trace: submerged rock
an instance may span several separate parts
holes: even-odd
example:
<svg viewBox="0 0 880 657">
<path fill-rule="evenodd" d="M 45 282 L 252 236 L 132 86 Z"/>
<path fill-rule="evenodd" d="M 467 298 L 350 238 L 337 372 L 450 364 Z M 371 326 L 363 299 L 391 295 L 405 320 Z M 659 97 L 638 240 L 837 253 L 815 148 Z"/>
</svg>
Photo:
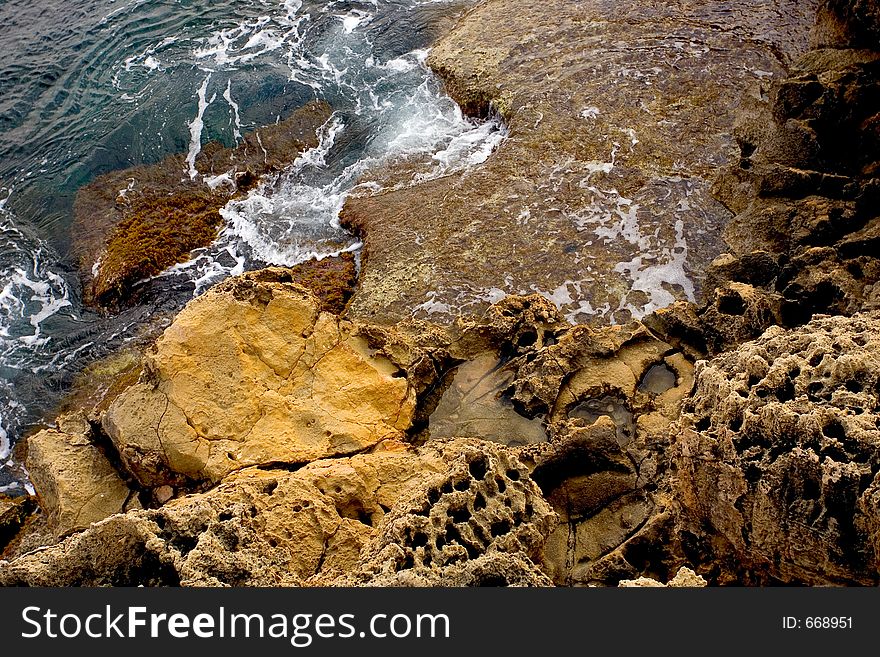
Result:
<svg viewBox="0 0 880 657">
<path fill-rule="evenodd" d="M 135 284 L 185 260 L 193 249 L 211 245 L 224 221 L 218 211 L 237 193 L 246 191 L 256 184 L 260 176 L 292 163 L 301 152 L 318 144 L 317 132 L 332 112 L 326 103 L 315 101 L 306 105 L 281 122 L 251 132 L 234 148 L 224 148 L 218 143 L 206 144 L 193 163 L 203 176 L 187 175 L 188 164 L 183 154 L 171 156 L 157 164 L 140 166 L 104 174 L 78 192 L 74 208 L 73 249 L 79 259 L 86 301 L 111 311 L 130 303 L 129 296 Z M 216 177 L 219 183 L 212 187 L 201 176 Z"/>
<path fill-rule="evenodd" d="M 774 326 L 761 338 L 697 366 L 695 391 L 684 407 L 683 430 L 676 447 L 678 496 L 690 519 L 689 533 L 717 546 L 709 560 L 724 561 L 724 575 L 756 583 L 782 582 L 808 584 L 876 584 L 880 579 L 880 517 L 878 513 L 880 458 L 880 316 L 876 314 L 818 318 L 798 330 L 787 331 Z M 714 533 L 727 545 L 722 549 Z"/>
<path fill-rule="evenodd" d="M 547 437 L 541 418 L 528 418 L 517 412 L 511 400 L 504 397 L 513 380 L 515 374 L 502 363 L 494 353 L 488 352 L 459 366 L 450 385 L 443 394 L 438 405 L 429 418 L 428 430 L 431 438 L 468 437 L 478 437 L 511 446 L 516 446 L 546 441 Z"/>
</svg>

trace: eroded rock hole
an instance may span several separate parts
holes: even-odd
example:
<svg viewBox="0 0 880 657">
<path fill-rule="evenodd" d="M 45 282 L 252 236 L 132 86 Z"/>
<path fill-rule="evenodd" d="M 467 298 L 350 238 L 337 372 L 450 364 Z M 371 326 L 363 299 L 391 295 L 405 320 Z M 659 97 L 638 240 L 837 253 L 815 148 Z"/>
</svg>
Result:
<svg viewBox="0 0 880 657">
<path fill-rule="evenodd" d="M 507 534 L 511 531 L 511 525 L 510 521 L 506 519 L 502 519 L 491 524 L 490 531 L 493 538 L 498 538 Z"/>
<path fill-rule="evenodd" d="M 488 470 L 488 463 L 485 458 L 479 458 L 469 462 L 469 471 L 471 475 L 475 480 L 479 481 L 483 480 Z"/>
<path fill-rule="evenodd" d="M 454 523 L 465 523 L 469 521 L 471 517 L 471 513 L 467 507 L 463 507 L 456 509 L 450 509 L 449 516 Z"/>
<path fill-rule="evenodd" d="M 579 402 L 569 410 L 568 415 L 571 419 L 582 419 L 589 424 L 595 423 L 601 416 L 608 416 L 615 424 L 618 443 L 623 446 L 631 442 L 634 431 L 633 415 L 628 408 L 624 399 L 617 396 L 607 395 L 602 397 L 589 399 Z"/>
<path fill-rule="evenodd" d="M 728 291 L 718 299 L 717 307 L 719 312 L 726 315 L 730 315 L 739 316 L 744 314 L 746 310 L 746 306 L 741 296 L 734 292 Z"/>
<path fill-rule="evenodd" d="M 845 383 L 846 390 L 852 393 L 861 393 L 864 388 L 863 384 L 858 381 L 854 380 L 850 380 Z"/>
<path fill-rule="evenodd" d="M 665 363 L 659 363 L 648 369 L 639 385 L 639 390 L 645 392 L 656 395 L 660 395 L 676 386 L 677 378 L 675 372 L 668 367 Z"/>
</svg>

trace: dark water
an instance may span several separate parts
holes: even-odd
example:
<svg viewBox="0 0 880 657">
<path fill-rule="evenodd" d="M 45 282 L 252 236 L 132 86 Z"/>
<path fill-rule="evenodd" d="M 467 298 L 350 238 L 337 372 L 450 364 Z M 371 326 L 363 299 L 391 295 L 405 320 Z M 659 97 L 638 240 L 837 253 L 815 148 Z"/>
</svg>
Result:
<svg viewBox="0 0 880 657">
<path fill-rule="evenodd" d="M 172 310 L 225 276 L 268 263 L 287 265 L 360 246 L 338 226 L 337 216 L 346 195 L 373 167 L 402 156 L 419 156 L 428 163 L 420 176 L 429 178 L 482 161 L 504 134 L 497 124 L 466 120 L 423 65 L 433 20 L 462 4 L 457 0 L 375 0 L 368 2 L 277 0 L 0 0 L 0 243 L 0 492 L 16 492 L 22 487 L 9 470 L 9 451 L 16 438 L 53 406 L 82 365 L 132 339 L 136 327 L 161 310 Z M 230 146 L 253 127 L 274 122 L 315 97 L 328 100 L 336 112 L 322 131 L 320 146 L 299 158 L 284 175 L 223 210 L 227 225 L 215 245 L 149 283 L 151 302 L 108 321 L 83 308 L 70 250 L 71 208 L 77 190 L 103 172 L 156 161 L 173 152 L 197 153 L 203 143 L 216 139 Z M 199 177 L 197 169 L 180 172 Z"/>
</svg>

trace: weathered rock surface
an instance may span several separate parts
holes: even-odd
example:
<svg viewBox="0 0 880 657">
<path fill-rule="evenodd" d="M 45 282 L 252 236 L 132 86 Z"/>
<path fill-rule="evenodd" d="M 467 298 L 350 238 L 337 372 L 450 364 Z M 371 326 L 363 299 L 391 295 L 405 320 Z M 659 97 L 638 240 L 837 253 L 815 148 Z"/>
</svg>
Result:
<svg viewBox="0 0 880 657">
<path fill-rule="evenodd" d="M 707 584 L 706 580 L 687 567 L 682 567 L 678 572 L 675 577 L 665 584 L 653 579 L 644 577 L 633 580 L 622 580 L 619 584 L 620 587 L 628 588 L 645 587 L 661 587 L 686 588 L 705 587 Z"/>
<path fill-rule="evenodd" d="M 36 500 L 30 496 L 24 496 L 13 498 L 0 494 L 0 555 L 4 551 L 8 544 L 13 540 L 36 507 Z"/>
<path fill-rule="evenodd" d="M 880 39 L 880 9 L 876 2 L 841 2 L 826 0 L 822 4 L 816 35 L 818 44 L 835 46 L 812 50 L 794 63 L 788 77 L 775 80 L 741 117 L 736 132 L 741 158 L 720 176 L 714 192 L 738 215 L 725 227 L 724 236 L 731 252 L 713 263 L 709 276 L 717 282 L 735 281 L 760 286 L 779 299 L 779 320 L 786 326 L 802 325 L 816 313 L 847 314 L 879 307 L 877 282 L 880 277 L 877 242 L 880 159 Z"/>
<path fill-rule="evenodd" d="M 774 326 L 761 338 L 697 366 L 695 391 L 685 405 L 684 428 L 676 447 L 678 497 L 693 522 L 688 531 L 705 542 L 704 562 L 723 563 L 723 575 L 754 583 L 781 582 L 815 584 L 843 583 L 876 584 L 880 579 L 878 504 L 880 497 L 880 398 L 880 317 L 876 314 L 815 319 L 801 329 L 787 331 Z"/>
<path fill-rule="evenodd" d="M 114 514 L 140 506 L 132 491 L 98 446 L 94 442 L 91 428 L 83 416 L 65 416 L 58 419 L 58 429 L 43 430 L 28 439 L 26 466 L 37 493 L 40 505 L 47 517 L 48 528 L 58 538 L 83 529 Z"/>
<path fill-rule="evenodd" d="M 719 230 L 731 215 L 708 194 L 714 168 L 737 156 L 732 132 L 741 97 L 755 80 L 782 75 L 792 58 L 805 50 L 816 4 L 812 1 L 718 3 L 706 1 L 682 3 L 533 1 L 491 0 L 476 5 L 432 50 L 428 63 L 444 80 L 449 93 L 469 112 L 484 114 L 492 107 L 505 118 L 510 134 L 489 160 L 476 169 L 393 191 L 394 172 L 384 192 L 349 199 L 343 211 L 344 222 L 363 235 L 365 246 L 361 287 L 350 308 L 355 317 L 390 323 L 415 314 L 421 317 L 476 313 L 504 294 L 539 292 L 555 301 L 569 318 L 580 322 L 623 322 L 679 299 L 696 299 L 706 266 L 720 251 Z"/>
<path fill-rule="evenodd" d="M 237 473 L 209 492 L 181 497 L 154 511 L 134 511 L 110 518 L 58 544 L 0 564 L 0 585 L 60 586 L 83 585 L 111 585 L 264 586 L 297 585 L 317 575 L 331 578 L 355 567 L 363 545 L 370 539 L 385 513 L 407 489 L 445 468 L 444 448 L 454 453 L 457 448 L 454 443 L 441 448 L 427 447 L 413 454 L 391 444 L 387 450 L 330 461 L 317 461 L 295 472 L 251 468 Z"/>
<path fill-rule="evenodd" d="M 423 481 L 394 507 L 386 517 L 379 533 L 366 548 L 354 573 L 340 582 L 386 586 L 412 586 L 549 585 L 550 581 L 535 564 L 540 562 L 543 543 L 555 524 L 555 515 L 530 477 L 528 469 L 503 447 L 480 441 L 471 441 L 447 464 L 443 473 Z"/>
<path fill-rule="evenodd" d="M 415 406 L 415 393 L 400 369 L 385 357 L 374 355 L 365 338 L 358 336 L 356 325 L 321 311 L 316 297 L 291 281 L 285 270 L 270 269 L 225 281 L 189 304 L 157 342 L 155 352 L 146 356 L 144 378 L 117 398 L 104 416 L 103 427 L 116 446 L 125 465 L 145 487 L 169 484 L 180 478 L 217 482 L 230 472 L 250 466 L 274 463 L 296 464 L 365 450 L 386 439 L 399 439 L 410 426 Z"/>
<path fill-rule="evenodd" d="M 644 318 L 643 323 L 694 361 L 712 356 L 736 347 L 744 342 L 760 337 L 767 328 L 781 323 L 782 296 L 745 283 L 725 282 L 715 287 L 704 304 L 699 307 L 687 302 L 677 302 Z M 723 256 L 714 262 L 719 268 L 723 266 L 727 258 Z"/>
<path fill-rule="evenodd" d="M 822 0 L 819 5 L 817 25 L 813 37 L 813 44 L 818 47 L 835 47 L 876 48 L 880 40 L 880 4 L 875 0 Z"/>
<path fill-rule="evenodd" d="M 303 151 L 318 144 L 317 132 L 332 112 L 326 103 L 315 101 L 298 110 L 285 120 L 249 133 L 236 148 L 225 148 L 213 142 L 204 146 L 191 166 L 183 154 L 171 156 L 159 163 L 112 172 L 101 176 L 78 192 L 74 208 L 74 250 L 80 262 L 86 300 L 111 310 L 127 304 L 134 284 L 186 259 L 193 249 L 209 245 L 216 237 L 223 220 L 218 211 L 233 196 L 254 186 L 260 176 L 289 164 Z M 215 177 L 218 184 L 207 185 L 206 177 Z"/>
<path fill-rule="evenodd" d="M 541 417 L 528 418 L 519 413 L 505 394 L 513 382 L 514 374 L 493 352 L 487 352 L 458 366 L 450 385 L 444 392 L 436 408 L 429 417 L 428 432 L 432 438 L 475 437 L 514 446 L 547 441 L 547 437 Z"/>
<path fill-rule="evenodd" d="M 557 585 L 609 584 L 648 572 L 665 578 L 680 557 L 671 545 L 673 518 L 667 483 L 670 428 L 693 381 L 693 365 L 670 345 L 656 338 L 639 323 L 598 329 L 582 326 L 556 332 L 556 340 L 533 353 L 512 361 L 511 367 L 518 366 L 511 395 L 525 412 L 546 415 L 550 443 L 524 448 L 519 456 L 533 468 L 532 477 L 561 520 L 547 539 L 542 566 Z"/>
</svg>

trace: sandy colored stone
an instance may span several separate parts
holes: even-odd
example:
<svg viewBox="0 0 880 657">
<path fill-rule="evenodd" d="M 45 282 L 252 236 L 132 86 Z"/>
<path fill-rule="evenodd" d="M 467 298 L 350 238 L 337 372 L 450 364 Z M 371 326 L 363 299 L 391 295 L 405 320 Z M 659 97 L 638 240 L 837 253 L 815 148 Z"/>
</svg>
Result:
<svg viewBox="0 0 880 657">
<path fill-rule="evenodd" d="M 638 587 L 653 587 L 688 588 L 705 587 L 707 584 L 706 580 L 688 567 L 681 567 L 673 579 L 665 584 L 651 578 L 643 577 L 633 580 L 623 580 L 619 583 L 619 587 L 629 588 Z"/>
<path fill-rule="evenodd" d="M 83 529 L 114 514 L 124 511 L 133 500 L 132 492 L 102 452 L 92 441 L 90 427 L 82 416 L 59 418 L 59 429 L 46 429 L 28 438 L 26 467 L 37 493 L 40 505 L 47 517 L 49 527 L 57 538 Z"/>
<path fill-rule="evenodd" d="M 876 584 L 880 579 L 877 537 L 880 528 L 876 511 L 880 449 L 880 399 L 880 316 L 873 314 L 818 318 L 800 329 L 787 331 L 774 326 L 759 339 L 697 366 L 694 393 L 685 405 L 682 431 L 675 449 L 678 500 L 684 506 L 693 536 L 717 535 L 715 554 L 706 560 L 726 561 L 734 577 L 757 583 L 773 581 L 808 584 Z"/>
<path fill-rule="evenodd" d="M 249 466 L 274 463 L 294 464 L 361 451 L 386 439 L 401 438 L 410 424 L 416 397 L 397 367 L 385 358 L 374 355 L 353 324 L 321 310 L 314 295 L 285 278 L 284 270 L 268 270 L 225 281 L 189 304 L 158 341 L 154 352 L 146 357 L 147 376 L 115 400 L 102 421 L 105 430 L 112 439 L 127 467 L 147 486 L 169 483 L 174 473 L 193 480 L 218 481 L 230 472 Z"/>
<path fill-rule="evenodd" d="M 130 512 L 113 517 L 48 548 L 26 554 L 10 562 L 0 562 L 0 585 L 89 586 L 183 585 L 188 586 L 268 586 L 299 585 L 314 577 L 333 578 L 351 570 L 357 563 L 362 547 L 370 540 L 386 511 L 419 482 L 440 472 L 459 449 L 453 444 L 444 449 L 426 447 L 417 452 L 394 448 L 370 454 L 316 462 L 295 472 L 250 468 L 237 473 L 208 492 L 178 497 L 156 510 Z"/>
<path fill-rule="evenodd" d="M 385 518 L 377 533 L 363 551 L 356 569 L 348 576 L 336 581 L 336 585 L 408 586 L 467 585 L 549 585 L 549 580 L 538 569 L 543 544 L 556 522 L 555 515 L 528 474 L 528 469 L 501 445 L 478 440 L 448 442 L 458 452 L 447 461 L 444 472 L 422 480 L 397 502 Z M 494 556 L 501 554 L 500 563 L 510 566 L 507 575 Z"/>
</svg>

